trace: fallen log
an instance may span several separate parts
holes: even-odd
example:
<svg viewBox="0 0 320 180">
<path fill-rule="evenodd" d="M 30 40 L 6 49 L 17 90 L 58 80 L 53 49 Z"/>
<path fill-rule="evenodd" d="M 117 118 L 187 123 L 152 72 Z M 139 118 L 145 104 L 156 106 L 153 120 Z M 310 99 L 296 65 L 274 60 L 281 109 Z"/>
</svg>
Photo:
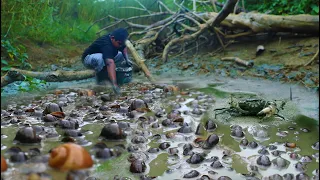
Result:
<svg viewBox="0 0 320 180">
<path fill-rule="evenodd" d="M 80 80 L 90 78 L 95 76 L 95 74 L 94 70 L 73 71 L 64 71 L 60 70 L 48 72 L 37 72 L 25 70 L 14 68 L 10 68 L 10 69 L 6 75 L 2 76 L 1 79 L 1 87 L 3 87 L 15 81 L 24 80 L 24 76 L 28 76 L 34 78 L 35 78 L 49 82 L 60 82 L 65 81 Z"/>
<path fill-rule="evenodd" d="M 305 14 L 297 15 L 290 15 L 286 16 L 274 15 L 265 14 L 252 12 L 246 13 L 243 12 L 239 14 L 229 14 L 219 25 L 229 28 L 246 29 L 251 29 L 255 33 L 271 31 L 278 32 L 285 32 L 318 34 L 319 32 L 319 15 L 309 15 Z M 210 19 L 218 16 L 218 13 L 212 12 L 202 14 L 204 19 Z"/>
</svg>

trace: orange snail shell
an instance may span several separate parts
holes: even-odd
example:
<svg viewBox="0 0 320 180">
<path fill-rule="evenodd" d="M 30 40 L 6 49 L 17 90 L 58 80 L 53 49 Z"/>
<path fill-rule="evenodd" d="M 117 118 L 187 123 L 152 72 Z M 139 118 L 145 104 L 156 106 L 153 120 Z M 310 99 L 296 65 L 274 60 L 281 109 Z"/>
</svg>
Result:
<svg viewBox="0 0 320 180">
<path fill-rule="evenodd" d="M 65 143 L 53 149 L 52 149 L 49 160 L 49 165 L 50 167 L 62 170 L 73 170 L 84 169 L 89 168 L 93 166 L 93 161 L 88 151 L 81 146 L 73 143 Z"/>
<path fill-rule="evenodd" d="M 2 172 L 6 171 L 8 167 L 7 168 L 7 164 L 5 159 L 2 155 L 1 158 L 1 172 Z"/>
<path fill-rule="evenodd" d="M 289 148 L 295 148 L 296 147 L 296 143 L 287 143 L 289 142 L 285 143 L 285 146 Z"/>
</svg>

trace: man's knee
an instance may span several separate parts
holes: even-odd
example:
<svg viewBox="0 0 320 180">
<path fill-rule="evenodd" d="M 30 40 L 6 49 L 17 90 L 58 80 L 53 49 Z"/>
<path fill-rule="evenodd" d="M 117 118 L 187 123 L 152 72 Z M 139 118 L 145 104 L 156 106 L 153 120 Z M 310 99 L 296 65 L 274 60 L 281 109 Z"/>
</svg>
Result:
<svg viewBox="0 0 320 180">
<path fill-rule="evenodd" d="M 113 59 L 107 59 L 106 62 L 106 66 L 113 65 L 115 64 Z"/>
</svg>

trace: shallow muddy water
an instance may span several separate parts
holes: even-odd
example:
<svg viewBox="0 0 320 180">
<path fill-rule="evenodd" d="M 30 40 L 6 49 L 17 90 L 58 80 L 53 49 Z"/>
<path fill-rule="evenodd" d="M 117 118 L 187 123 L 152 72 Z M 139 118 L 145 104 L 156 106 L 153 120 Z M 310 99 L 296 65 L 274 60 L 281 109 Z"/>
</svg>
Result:
<svg viewBox="0 0 320 180">
<path fill-rule="evenodd" d="M 179 92 L 173 93 L 163 92 L 167 86 L 154 86 L 138 83 L 125 88 L 126 100 L 112 100 L 105 102 L 101 101 L 101 95 L 110 93 L 104 88 L 94 85 L 89 81 L 77 85 L 69 89 L 71 85 L 61 86 L 63 93 L 55 96 L 55 90 L 49 90 L 41 94 L 28 94 L 12 97 L 7 97 L 2 102 L 2 110 L 25 108 L 20 105 L 27 106 L 32 103 L 44 110 L 44 102 L 59 102 L 59 98 L 70 97 L 73 101 L 68 102 L 62 108 L 67 118 L 73 111 L 77 111 L 81 123 L 78 129 L 84 135 L 76 138 L 76 142 L 84 146 L 90 153 L 95 162 L 93 167 L 89 169 L 90 176 L 99 179 L 111 179 L 125 177 L 138 180 L 142 174 L 157 179 L 181 179 L 192 170 L 198 171 L 199 175 L 190 179 L 197 179 L 204 175 L 208 176 L 213 179 L 217 179 L 222 176 L 227 176 L 233 179 L 248 179 L 244 174 L 255 173 L 255 178 L 262 179 L 275 174 L 283 175 L 290 173 L 295 176 L 304 171 L 311 178 L 319 167 L 318 150 L 312 145 L 319 142 L 318 109 L 318 95 L 296 85 L 283 84 L 275 82 L 251 80 L 213 79 L 163 79 L 158 84 L 174 84 L 180 88 Z M 21 118 L 21 124 L 3 123 L 6 119 L 2 117 L 1 134 L 1 153 L 6 159 L 9 164 L 9 170 L 1 175 L 5 179 L 26 179 L 29 172 L 48 172 L 53 179 L 65 179 L 67 172 L 60 172 L 49 167 L 47 163 L 33 163 L 29 162 L 27 167 L 22 164 L 11 162 L 10 157 L 6 152 L 11 146 L 17 146 L 26 152 L 31 148 L 38 147 L 43 155 L 48 155 L 51 149 L 61 144 L 65 129 L 54 127 L 60 136 L 53 138 L 44 138 L 40 144 L 32 145 L 13 144 L 14 137 L 23 123 L 48 127 L 53 127 L 42 120 L 23 114 Z M 263 98 L 269 101 L 282 100 L 286 102 L 283 108 L 279 113 L 287 120 L 282 120 L 273 116 L 260 123 L 261 118 L 248 116 L 231 116 L 230 112 L 217 115 L 214 109 L 229 107 L 230 98 L 231 94 L 236 100 L 254 98 Z M 104 125 L 109 124 L 112 119 L 122 122 L 128 122 L 131 126 L 124 131 L 129 135 L 123 141 L 112 141 L 103 139 L 99 136 Z M 145 99 L 153 99 L 148 104 L 148 108 L 153 112 L 143 113 L 135 112 L 135 117 L 131 118 L 114 110 L 111 105 L 118 104 L 124 108 L 129 108 L 132 99 Z M 128 152 L 127 149 L 131 144 L 140 147 L 135 153 L 145 153 L 146 170 L 142 173 L 131 173 L 128 158 L 133 152 Z M 98 159 L 92 148 L 96 143 L 103 141 L 109 149 L 121 144 L 125 146 L 120 156 L 104 160 Z M 163 125 L 162 121 L 169 119 L 167 115 L 173 110 L 179 111 L 184 123 L 191 127 L 191 132 L 183 133 L 177 132 L 181 125 L 178 120 L 168 127 Z M 280 157 L 286 160 L 283 168 L 272 163 L 268 168 L 257 164 L 257 160 L 264 146 L 268 152 L 267 157 L 273 162 Z M 204 161 L 194 164 L 187 162 L 191 155 L 184 155 L 184 145 L 189 143 L 193 146 L 192 152 L 202 154 Z M 216 134 L 219 138 L 219 143 L 210 149 L 202 148 L 201 141 L 195 141 L 196 138 L 206 139 L 210 134 Z M 217 127 L 212 131 L 203 130 L 201 135 L 195 135 L 199 123 L 205 124 L 209 120 L 213 120 Z M 88 121 L 84 117 L 89 114 L 89 110 L 81 107 L 92 106 L 94 111 L 105 115 L 105 118 Z M 237 137 L 231 136 L 231 125 L 239 125 L 243 128 L 244 137 Z M 165 112 L 162 117 L 156 117 L 154 122 L 147 123 L 139 117 L 145 117 L 154 116 L 159 109 L 164 109 Z M 78 91 L 83 89 L 92 89 L 96 91 L 96 96 L 81 96 Z M 257 147 L 253 148 L 240 145 L 240 141 L 244 139 L 257 143 Z M 165 142 L 169 143 L 171 147 L 153 152 L 147 152 L 151 148 L 158 148 L 160 144 Z M 146 137 L 146 142 L 135 144 L 132 140 L 135 135 Z M 219 168 L 210 166 L 213 162 L 211 157 L 216 157 L 223 166 Z M 307 167 L 303 169 L 294 167 L 301 162 Z M 292 151 L 299 155 L 299 159 L 292 159 Z M 286 143 L 294 143 L 296 147 L 290 148 L 285 146 Z M 152 123 L 159 122 L 159 128 L 152 128 Z M 310 162 L 305 162 L 304 156 L 311 156 Z M 99 108 L 104 105 L 110 108 L 104 111 Z M 249 168 L 250 164 L 257 167 L 256 171 Z M 290 100 L 290 86 L 292 90 L 292 100 Z M 189 92 L 187 95 L 181 95 L 180 92 Z M 274 155 L 274 151 L 279 151 L 279 156 Z M 177 150 L 175 154 L 170 154 L 173 149 Z M 13 112 L 9 117 L 14 117 Z M 92 102 L 97 102 L 94 106 Z"/>
</svg>

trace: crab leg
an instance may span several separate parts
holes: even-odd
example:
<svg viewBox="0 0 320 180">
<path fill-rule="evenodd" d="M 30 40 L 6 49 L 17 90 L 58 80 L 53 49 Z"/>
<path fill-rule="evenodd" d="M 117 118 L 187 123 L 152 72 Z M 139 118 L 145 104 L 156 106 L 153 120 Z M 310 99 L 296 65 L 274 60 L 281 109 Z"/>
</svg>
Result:
<svg viewBox="0 0 320 180">
<path fill-rule="evenodd" d="M 286 120 L 284 117 L 278 114 L 274 114 L 274 115 L 279 117 L 283 119 L 284 120 Z"/>
</svg>

